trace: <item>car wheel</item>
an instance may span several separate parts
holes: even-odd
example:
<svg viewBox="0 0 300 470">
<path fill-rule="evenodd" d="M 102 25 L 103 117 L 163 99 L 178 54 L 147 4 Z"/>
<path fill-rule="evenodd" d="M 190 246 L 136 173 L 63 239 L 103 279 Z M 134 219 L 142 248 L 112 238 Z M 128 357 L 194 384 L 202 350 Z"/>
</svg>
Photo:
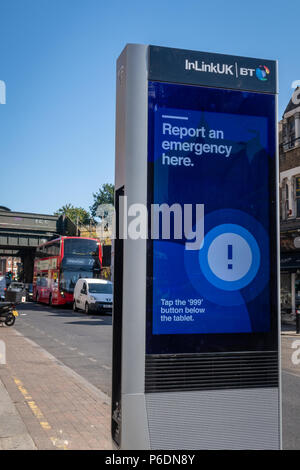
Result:
<svg viewBox="0 0 300 470">
<path fill-rule="evenodd" d="M 73 304 L 73 310 L 74 312 L 78 312 L 78 308 L 76 307 L 76 303 L 74 299 Z"/>
<path fill-rule="evenodd" d="M 89 304 L 87 302 L 85 305 L 85 313 L 87 314 L 91 313 L 90 312 Z"/>
</svg>

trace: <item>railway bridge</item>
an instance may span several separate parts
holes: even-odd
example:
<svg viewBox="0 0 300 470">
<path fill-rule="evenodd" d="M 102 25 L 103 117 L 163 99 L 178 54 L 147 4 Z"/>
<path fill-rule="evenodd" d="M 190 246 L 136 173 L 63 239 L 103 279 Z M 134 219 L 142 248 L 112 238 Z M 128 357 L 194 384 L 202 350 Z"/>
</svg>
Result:
<svg viewBox="0 0 300 470">
<path fill-rule="evenodd" d="M 0 206 L 0 257 L 11 256 L 16 257 L 20 257 L 23 264 L 24 282 L 32 282 L 33 272 L 33 264 L 36 248 L 40 245 L 57 236 L 62 235 L 76 236 L 77 232 L 76 225 L 67 217 L 63 215 L 59 216 L 42 214 L 19 212 L 15 212 L 3 206 Z"/>
</svg>

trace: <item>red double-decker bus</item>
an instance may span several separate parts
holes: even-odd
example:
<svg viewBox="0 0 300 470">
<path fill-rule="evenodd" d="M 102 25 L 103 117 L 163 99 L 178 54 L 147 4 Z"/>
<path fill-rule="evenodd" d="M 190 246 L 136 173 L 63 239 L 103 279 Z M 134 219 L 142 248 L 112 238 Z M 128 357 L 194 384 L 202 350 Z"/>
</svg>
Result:
<svg viewBox="0 0 300 470">
<path fill-rule="evenodd" d="M 73 303 L 73 293 L 76 282 L 80 278 L 99 278 L 101 273 L 102 261 L 102 252 L 100 242 L 98 239 L 75 237 L 60 237 L 42 245 L 37 248 L 34 264 L 33 287 L 33 296 L 34 300 L 52 305 L 60 305 Z"/>
</svg>

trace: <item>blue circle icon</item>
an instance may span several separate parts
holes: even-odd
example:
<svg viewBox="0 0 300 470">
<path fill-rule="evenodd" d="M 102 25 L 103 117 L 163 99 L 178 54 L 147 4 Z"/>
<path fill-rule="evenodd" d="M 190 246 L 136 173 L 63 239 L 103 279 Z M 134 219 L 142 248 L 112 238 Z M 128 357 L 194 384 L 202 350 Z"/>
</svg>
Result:
<svg viewBox="0 0 300 470">
<path fill-rule="evenodd" d="M 269 238 L 266 229 L 256 218 L 242 211 L 235 209 L 224 209 L 211 212 L 205 216 L 205 234 L 203 244 L 199 250 L 184 250 L 186 272 L 193 287 L 199 294 L 213 304 L 229 307 L 246 304 L 259 296 L 269 282 L 270 277 L 269 254 Z"/>
<path fill-rule="evenodd" d="M 210 230 L 205 237 L 203 246 L 199 251 L 199 259 L 202 273 L 211 284 L 220 289 L 227 291 L 234 291 L 239 290 L 247 286 L 255 278 L 260 266 L 260 251 L 257 242 L 251 233 L 242 226 L 234 224 L 222 224 Z"/>
</svg>

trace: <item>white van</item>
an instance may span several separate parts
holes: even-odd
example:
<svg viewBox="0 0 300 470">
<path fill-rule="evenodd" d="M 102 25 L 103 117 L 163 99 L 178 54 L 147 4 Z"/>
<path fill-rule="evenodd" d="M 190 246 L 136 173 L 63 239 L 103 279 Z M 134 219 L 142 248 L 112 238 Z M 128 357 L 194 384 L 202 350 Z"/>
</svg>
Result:
<svg viewBox="0 0 300 470">
<path fill-rule="evenodd" d="M 113 286 L 112 282 L 100 279 L 82 278 L 77 281 L 74 291 L 73 309 L 75 312 L 79 310 L 83 310 L 86 314 L 93 312 L 112 313 L 113 290 Z"/>
</svg>

